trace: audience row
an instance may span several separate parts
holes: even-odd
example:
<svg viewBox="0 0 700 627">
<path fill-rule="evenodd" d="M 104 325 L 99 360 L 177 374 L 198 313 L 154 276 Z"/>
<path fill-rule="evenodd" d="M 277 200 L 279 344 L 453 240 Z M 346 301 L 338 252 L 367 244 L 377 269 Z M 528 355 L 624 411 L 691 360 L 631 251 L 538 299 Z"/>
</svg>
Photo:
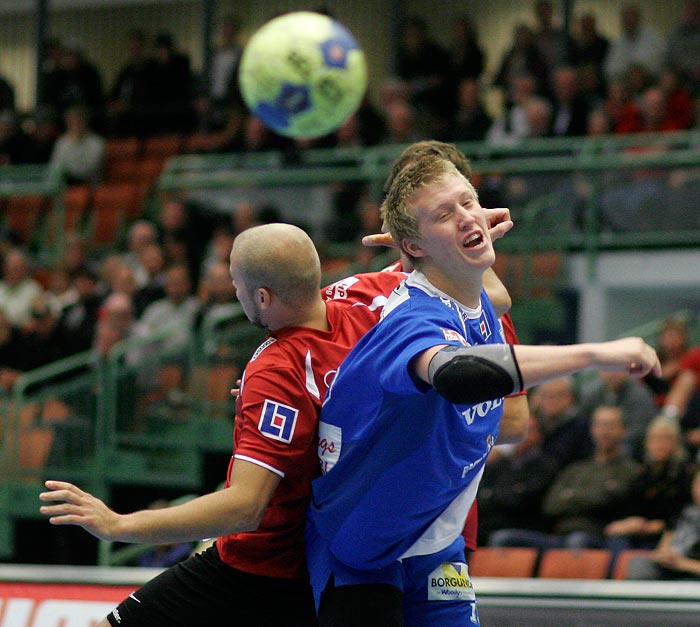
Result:
<svg viewBox="0 0 700 627">
<path fill-rule="evenodd" d="M 103 87 L 99 70 L 73 45 L 50 40 L 42 70 L 43 96 L 35 113 L 21 125 L 13 110 L 13 97 L 0 98 L 0 160 L 5 163 L 48 162 L 56 139 L 72 122 L 64 115 L 78 105 L 90 114 L 87 127 L 98 137 L 141 136 L 169 133 L 191 134 L 197 130 L 215 135 L 202 149 L 224 152 L 273 149 L 292 150 L 312 146 L 409 142 L 429 136 L 450 141 L 485 140 L 496 143 L 513 142 L 529 137 L 677 130 L 697 125 L 700 67 L 696 61 L 700 34 L 700 1 L 688 0 L 683 20 L 664 40 L 647 22 L 652 18 L 635 5 L 625 3 L 620 10 L 620 36 L 610 41 L 598 31 L 594 13 L 578 16 L 570 34 L 555 26 L 552 1 L 540 0 L 533 4 L 535 29 L 521 22 L 514 28 L 513 41 L 492 77 L 486 74 L 486 57 L 473 21 L 464 15 L 456 18 L 449 48 L 431 38 L 426 20 L 415 15 L 402 22 L 395 74 L 384 82 L 375 105 L 366 100 L 358 113 L 340 131 L 312 142 L 296 142 L 271 133 L 245 111 L 238 88 L 236 72 L 241 53 L 240 23 L 233 15 L 223 18 L 220 27 L 220 43 L 213 53 L 209 84 L 198 87 L 188 56 L 178 49 L 171 34 L 159 33 L 150 49 L 144 31 L 132 31 L 127 42 L 127 58 L 111 90 Z M 502 94 L 501 106 L 485 96 L 495 89 Z M 100 174 L 99 166 L 89 173 L 90 179 Z"/>
</svg>

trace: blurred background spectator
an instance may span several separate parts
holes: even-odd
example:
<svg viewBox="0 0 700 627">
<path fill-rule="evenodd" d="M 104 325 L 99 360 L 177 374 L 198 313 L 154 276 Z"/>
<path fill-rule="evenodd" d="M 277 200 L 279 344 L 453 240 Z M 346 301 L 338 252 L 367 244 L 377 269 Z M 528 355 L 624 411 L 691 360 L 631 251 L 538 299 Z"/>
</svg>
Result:
<svg viewBox="0 0 700 627">
<path fill-rule="evenodd" d="M 91 113 L 84 105 L 73 105 L 66 109 L 64 118 L 66 131 L 57 138 L 50 159 L 50 165 L 62 173 L 68 184 L 96 184 L 103 178 L 105 163 L 105 139 L 90 128 Z"/>
<path fill-rule="evenodd" d="M 619 37 L 612 41 L 605 60 L 604 69 L 608 80 L 618 79 L 624 76 L 634 68 L 650 77 L 658 77 L 662 67 L 664 51 L 664 42 L 660 35 L 652 28 L 645 24 L 639 6 L 629 3 L 622 5 L 620 13 L 620 23 L 621 31 Z"/>
<path fill-rule="evenodd" d="M 3 272 L 0 282 L 0 306 L 10 324 L 21 327 L 31 318 L 34 301 L 43 291 L 42 287 L 32 276 L 29 258 L 22 249 L 14 248 L 6 253 L 2 262 Z"/>
<path fill-rule="evenodd" d="M 125 63 L 119 72 L 111 89 L 108 105 L 108 128 L 111 135 L 120 136 L 144 135 L 151 131 L 150 125 L 155 119 L 157 115 L 152 77 L 154 70 L 154 63 L 148 52 L 145 32 L 140 29 L 134 29 L 129 34 L 126 41 L 127 55 Z"/>
<path fill-rule="evenodd" d="M 608 544 L 617 551 L 629 549 L 651 549 L 655 547 L 664 532 L 674 527 L 683 508 L 691 499 L 690 487 L 694 468 L 689 462 L 678 423 L 661 415 L 649 424 L 645 436 L 641 472 L 632 483 L 628 510 L 622 518 L 610 522 L 605 528 Z"/>
</svg>

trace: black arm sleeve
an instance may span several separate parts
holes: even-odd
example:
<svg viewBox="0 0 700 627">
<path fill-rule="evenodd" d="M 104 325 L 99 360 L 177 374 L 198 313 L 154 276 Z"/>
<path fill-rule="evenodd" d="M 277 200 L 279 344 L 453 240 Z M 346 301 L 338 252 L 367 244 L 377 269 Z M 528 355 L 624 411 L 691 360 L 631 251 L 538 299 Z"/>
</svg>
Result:
<svg viewBox="0 0 700 627">
<path fill-rule="evenodd" d="M 429 380 L 438 393 L 452 403 L 473 404 L 502 397 L 523 390 L 522 378 L 512 346 L 507 344 L 490 344 L 465 347 L 448 346 L 437 352 L 431 360 L 428 370 Z"/>
</svg>

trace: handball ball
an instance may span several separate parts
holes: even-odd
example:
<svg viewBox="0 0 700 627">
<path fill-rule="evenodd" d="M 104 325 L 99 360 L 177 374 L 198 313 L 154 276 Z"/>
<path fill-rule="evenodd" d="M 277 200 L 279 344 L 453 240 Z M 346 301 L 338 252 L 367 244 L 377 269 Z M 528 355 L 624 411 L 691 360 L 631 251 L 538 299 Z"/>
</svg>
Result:
<svg viewBox="0 0 700 627">
<path fill-rule="evenodd" d="M 271 20 L 254 33 L 244 49 L 239 70 L 239 81 L 243 98 L 249 109 L 267 126 L 279 134 L 296 138 L 313 138 L 325 135 L 337 129 L 358 109 L 367 86 L 367 70 L 364 54 L 351 34 L 344 26 L 327 16 L 309 11 L 287 13 Z"/>
</svg>

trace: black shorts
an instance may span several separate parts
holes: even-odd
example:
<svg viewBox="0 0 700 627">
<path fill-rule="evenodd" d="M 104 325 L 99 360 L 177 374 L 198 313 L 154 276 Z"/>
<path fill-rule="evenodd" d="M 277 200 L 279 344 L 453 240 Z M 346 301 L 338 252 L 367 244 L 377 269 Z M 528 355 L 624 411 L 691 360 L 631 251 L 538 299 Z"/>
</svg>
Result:
<svg viewBox="0 0 700 627">
<path fill-rule="evenodd" d="M 113 627 L 210 627 L 218 625 L 235 625 L 239 627 L 317 627 L 311 588 L 307 580 L 274 578 L 242 572 L 222 563 L 215 545 L 205 551 L 173 566 L 156 577 L 121 602 L 106 618 Z"/>
</svg>

